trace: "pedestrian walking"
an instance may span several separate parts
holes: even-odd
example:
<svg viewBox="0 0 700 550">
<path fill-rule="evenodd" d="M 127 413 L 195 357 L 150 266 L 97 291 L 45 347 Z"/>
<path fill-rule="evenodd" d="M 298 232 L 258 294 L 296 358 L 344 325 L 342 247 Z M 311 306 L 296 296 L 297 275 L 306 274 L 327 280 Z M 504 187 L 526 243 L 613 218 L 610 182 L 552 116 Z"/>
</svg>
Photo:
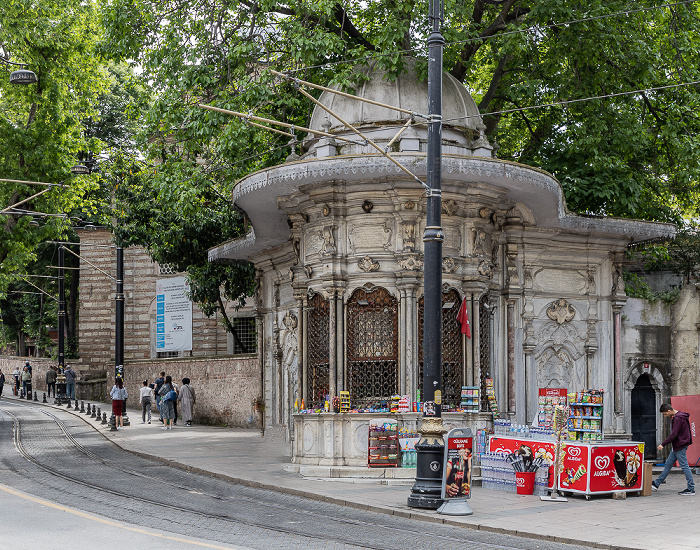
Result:
<svg viewBox="0 0 700 550">
<path fill-rule="evenodd" d="M 32 381 L 31 372 L 26 364 L 23 368 L 21 375 L 22 389 L 21 398 L 30 398 L 32 389 Z"/>
<path fill-rule="evenodd" d="M 148 418 L 148 424 L 151 424 L 151 404 L 153 400 L 153 391 L 148 384 L 148 380 L 143 380 L 143 387 L 140 389 L 139 402 L 142 408 L 142 423 L 146 423 L 146 414 Z"/>
<path fill-rule="evenodd" d="M 5 382 L 5 376 L 2 371 L 2 369 L 0 369 L 0 397 L 1 399 L 3 389 Z"/>
<path fill-rule="evenodd" d="M 75 399 L 75 383 L 77 375 L 73 370 L 70 365 L 66 365 L 64 370 L 64 374 L 66 379 L 66 396 L 71 399 Z"/>
<path fill-rule="evenodd" d="M 56 387 L 57 373 L 55 367 L 51 366 L 47 369 L 46 375 L 47 393 L 48 397 L 51 397 L 51 392 L 53 388 L 53 397 L 56 398 L 55 391 Z"/>
<path fill-rule="evenodd" d="M 173 404 L 174 416 L 172 424 L 177 426 L 178 414 L 178 401 L 177 399 L 173 401 Z M 179 389 L 177 384 L 173 382 L 172 384 L 173 388 L 174 391 L 179 394 Z"/>
<path fill-rule="evenodd" d="M 115 417 L 115 424 L 118 429 L 123 428 L 123 412 L 124 402 L 128 396 L 127 391 L 123 384 L 123 380 L 120 378 L 116 378 L 115 384 L 110 392 L 110 395 L 112 399 L 112 412 Z"/>
<path fill-rule="evenodd" d="M 165 377 L 165 383 L 163 384 L 158 392 L 161 398 L 161 413 L 163 417 L 164 425 L 161 429 L 165 430 L 172 429 L 175 412 L 174 411 L 174 403 L 177 399 L 177 395 L 172 384 L 172 379 L 169 375 Z"/>
<path fill-rule="evenodd" d="M 161 408 L 162 398 L 160 394 L 160 390 L 165 382 L 165 376 L 166 376 L 164 371 L 160 372 L 160 376 L 155 379 L 155 385 L 154 394 L 156 399 L 156 403 L 159 413 L 159 419 L 162 424 L 163 422 L 163 416 Z"/>
<path fill-rule="evenodd" d="M 185 426 L 191 426 L 191 424 L 193 413 L 193 407 L 195 403 L 195 393 L 193 388 L 190 387 L 190 378 L 183 378 L 181 387 L 178 396 L 178 400 L 181 404 L 182 419 L 185 423 Z"/>
<path fill-rule="evenodd" d="M 12 375 L 14 383 L 13 388 L 14 386 L 14 394 L 16 397 L 19 393 L 20 387 L 20 378 L 21 374 L 19 368 L 17 367 L 16 366 L 12 373 Z"/>
<path fill-rule="evenodd" d="M 687 483 L 687 488 L 677 494 L 685 496 L 691 496 L 695 495 L 693 474 L 688 464 L 686 453 L 687 448 L 692 442 L 692 437 L 689 420 L 689 413 L 681 411 L 677 411 L 670 405 L 665 403 L 660 406 L 660 411 L 664 417 L 671 418 L 671 433 L 667 439 L 660 444 L 657 448 L 661 450 L 670 443 L 672 444 L 672 449 L 666 461 L 664 469 L 657 479 L 652 482 L 652 490 L 657 491 L 670 472 L 673 465 L 677 461 L 685 475 Z"/>
</svg>

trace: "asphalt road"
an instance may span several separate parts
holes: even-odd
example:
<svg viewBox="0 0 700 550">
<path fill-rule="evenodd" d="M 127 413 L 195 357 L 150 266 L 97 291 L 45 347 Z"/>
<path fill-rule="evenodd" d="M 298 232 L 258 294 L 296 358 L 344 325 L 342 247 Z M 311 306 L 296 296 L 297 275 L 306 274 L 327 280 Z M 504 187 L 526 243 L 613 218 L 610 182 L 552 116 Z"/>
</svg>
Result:
<svg viewBox="0 0 700 550">
<path fill-rule="evenodd" d="M 453 527 L 364 511 L 270 491 L 242 486 L 216 478 L 183 471 L 126 452 L 109 441 L 78 417 L 36 405 L 0 400 L 0 547 L 15 550 L 45 548 L 56 550 L 81 548 L 100 549 L 147 547 L 151 549 L 169 548 L 304 549 L 443 549 L 498 550 L 516 549 L 567 550 L 574 546 Z"/>
</svg>

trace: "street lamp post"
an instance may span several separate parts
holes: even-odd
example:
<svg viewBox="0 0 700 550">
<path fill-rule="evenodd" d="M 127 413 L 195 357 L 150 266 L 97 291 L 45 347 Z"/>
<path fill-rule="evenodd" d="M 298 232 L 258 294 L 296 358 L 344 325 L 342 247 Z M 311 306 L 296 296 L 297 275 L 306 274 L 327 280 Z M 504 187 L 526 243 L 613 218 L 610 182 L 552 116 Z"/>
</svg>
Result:
<svg viewBox="0 0 700 550">
<path fill-rule="evenodd" d="M 65 325 L 66 309 L 64 281 L 64 248 L 61 244 L 58 249 L 58 290 L 59 294 L 58 307 L 58 364 L 59 372 L 63 372 L 65 361 Z"/>
<path fill-rule="evenodd" d="M 427 40 L 429 54 L 428 67 L 428 106 L 427 195 L 426 227 L 424 233 L 424 335 L 423 418 L 419 428 L 421 435 L 417 447 L 417 465 L 416 478 L 407 503 L 411 508 L 438 509 L 442 503 L 441 492 L 444 446 L 443 436 L 445 432 L 441 416 L 442 393 L 441 384 L 442 357 L 441 353 L 442 339 L 442 244 L 444 236 L 441 226 L 441 176 L 442 84 L 443 47 L 445 42 L 441 32 L 442 18 L 442 0 L 430 0 L 429 15 L 433 29 Z"/>
<path fill-rule="evenodd" d="M 16 66 L 21 68 L 14 71 L 10 74 L 9 82 L 12 84 L 27 85 L 35 83 L 39 80 L 34 72 L 27 69 L 27 65 L 22 63 L 15 63 L 3 58 L 0 58 L 0 62 L 8 66 Z"/>
</svg>

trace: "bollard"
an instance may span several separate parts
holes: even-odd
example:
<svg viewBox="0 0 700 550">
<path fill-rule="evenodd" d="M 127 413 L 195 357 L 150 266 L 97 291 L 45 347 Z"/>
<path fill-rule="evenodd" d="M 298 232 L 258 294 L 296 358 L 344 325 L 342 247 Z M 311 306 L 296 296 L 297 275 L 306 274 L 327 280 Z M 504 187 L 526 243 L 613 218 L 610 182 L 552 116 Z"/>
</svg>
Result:
<svg viewBox="0 0 700 550">
<path fill-rule="evenodd" d="M 47 403 L 47 398 L 46 393 L 43 393 L 43 399 L 42 403 Z"/>
<path fill-rule="evenodd" d="M 116 418 L 113 414 L 110 418 L 109 423 L 110 427 L 110 431 L 117 431 L 116 420 Z"/>
<path fill-rule="evenodd" d="M 69 397 L 67 400 L 66 406 L 67 404 L 67 408 L 71 408 L 71 400 Z"/>
<path fill-rule="evenodd" d="M 91 418 L 95 418 L 96 414 L 96 407 L 94 404 L 92 407 L 92 411 L 90 417 Z"/>
<path fill-rule="evenodd" d="M 101 417 L 101 408 L 99 407 L 97 407 L 96 417 L 96 421 L 100 421 Z"/>
<path fill-rule="evenodd" d="M 85 411 L 85 402 L 83 401 L 81 401 L 80 413 L 84 413 Z"/>
<path fill-rule="evenodd" d="M 106 412 L 103 412 L 102 415 L 102 419 L 101 423 L 102 425 L 106 425 L 107 423 Z"/>
<path fill-rule="evenodd" d="M 87 409 L 85 413 L 86 415 L 90 415 L 91 411 L 91 405 L 88 401 L 87 408 Z"/>
<path fill-rule="evenodd" d="M 34 393 L 34 401 L 37 402 L 38 402 L 38 398 L 36 390 Z"/>
<path fill-rule="evenodd" d="M 79 411 L 78 402 L 77 398 L 75 401 L 75 404 L 74 411 Z"/>
</svg>

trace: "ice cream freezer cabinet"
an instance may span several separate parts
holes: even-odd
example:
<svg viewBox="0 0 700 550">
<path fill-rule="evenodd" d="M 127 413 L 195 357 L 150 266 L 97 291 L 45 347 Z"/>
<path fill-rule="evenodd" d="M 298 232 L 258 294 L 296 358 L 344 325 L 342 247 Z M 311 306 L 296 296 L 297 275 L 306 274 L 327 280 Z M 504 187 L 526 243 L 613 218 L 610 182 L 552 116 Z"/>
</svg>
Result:
<svg viewBox="0 0 700 550">
<path fill-rule="evenodd" d="M 563 450 L 563 464 L 560 475 L 559 488 L 562 493 L 580 494 L 587 496 L 599 494 L 608 494 L 621 491 L 628 492 L 641 492 L 643 485 L 643 468 L 644 444 L 639 442 L 607 440 L 586 442 L 564 440 L 562 444 Z M 541 456 L 550 466 L 549 487 L 553 488 L 555 441 L 501 436 L 493 436 L 489 438 L 488 452 L 513 453 L 528 453 L 534 457 Z"/>
</svg>

